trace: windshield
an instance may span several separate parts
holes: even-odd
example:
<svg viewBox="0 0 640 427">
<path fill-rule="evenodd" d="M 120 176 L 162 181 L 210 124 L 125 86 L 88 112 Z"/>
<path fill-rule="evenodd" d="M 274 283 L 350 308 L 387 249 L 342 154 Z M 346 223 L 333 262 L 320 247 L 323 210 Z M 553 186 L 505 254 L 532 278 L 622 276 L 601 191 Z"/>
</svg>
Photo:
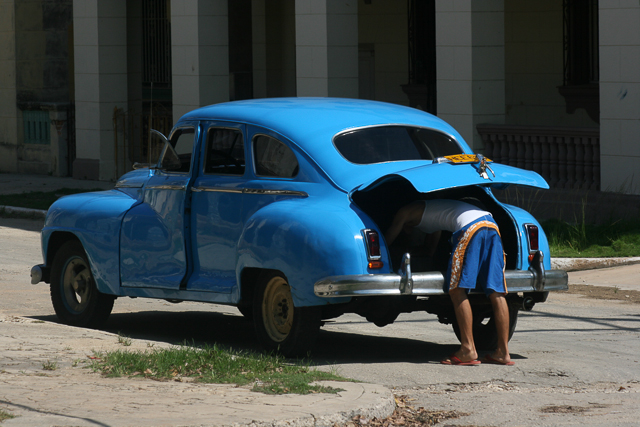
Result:
<svg viewBox="0 0 640 427">
<path fill-rule="evenodd" d="M 431 160 L 448 155 L 463 154 L 462 150 L 453 138 L 443 133 L 429 129 L 404 126 L 379 126 L 359 129 L 341 134 L 334 138 L 334 144 L 342 156 L 352 163 L 361 164 L 369 164 L 395 161 L 418 160 Z"/>
</svg>

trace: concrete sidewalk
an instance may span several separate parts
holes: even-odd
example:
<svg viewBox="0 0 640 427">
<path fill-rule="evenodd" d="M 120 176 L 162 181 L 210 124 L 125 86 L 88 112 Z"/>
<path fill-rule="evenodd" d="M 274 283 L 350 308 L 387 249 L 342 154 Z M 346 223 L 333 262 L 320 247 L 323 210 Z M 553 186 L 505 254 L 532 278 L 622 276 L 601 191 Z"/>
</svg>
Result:
<svg viewBox="0 0 640 427">
<path fill-rule="evenodd" d="M 76 426 L 305 426 L 330 426 L 347 423 L 355 415 L 384 418 L 392 413 L 395 408 L 394 395 L 381 385 L 347 382 L 326 382 L 330 386 L 345 390 L 335 394 L 284 395 L 273 396 L 250 391 L 250 388 L 224 384 L 199 384 L 187 380 L 163 382 L 139 378 L 105 378 L 87 368 L 94 351 L 112 350 L 143 351 L 168 345 L 163 343 L 133 339 L 131 345 L 126 347 L 118 343 L 118 336 L 104 331 L 76 328 L 27 318 L 0 316 L 0 408 L 17 417 L 1 423 L 3 427 Z"/>
</svg>

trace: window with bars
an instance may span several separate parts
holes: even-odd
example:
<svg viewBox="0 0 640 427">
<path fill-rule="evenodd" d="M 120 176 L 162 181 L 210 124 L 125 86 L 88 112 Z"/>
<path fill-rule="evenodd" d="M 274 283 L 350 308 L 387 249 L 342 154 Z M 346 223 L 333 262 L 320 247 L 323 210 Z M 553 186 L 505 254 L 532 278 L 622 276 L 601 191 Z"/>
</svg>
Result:
<svg viewBox="0 0 640 427">
<path fill-rule="evenodd" d="M 564 0 L 563 8 L 564 32 L 564 85 L 577 85 L 598 83 L 599 78 L 599 55 L 598 20 L 598 0 Z"/>
<path fill-rule="evenodd" d="M 143 84 L 161 87 L 170 87 L 171 83 L 171 39 L 169 13 L 169 4 L 167 0 L 143 0 Z"/>
<path fill-rule="evenodd" d="M 47 111 L 35 110 L 28 110 L 23 112 L 24 136 L 24 144 L 50 144 L 50 123 L 49 114 Z"/>
<path fill-rule="evenodd" d="M 599 45 L 598 0 L 563 0 L 564 58 L 563 85 L 558 88 L 560 93 L 565 99 L 567 113 L 573 113 L 579 108 L 584 108 L 594 122 L 599 123 Z"/>
</svg>

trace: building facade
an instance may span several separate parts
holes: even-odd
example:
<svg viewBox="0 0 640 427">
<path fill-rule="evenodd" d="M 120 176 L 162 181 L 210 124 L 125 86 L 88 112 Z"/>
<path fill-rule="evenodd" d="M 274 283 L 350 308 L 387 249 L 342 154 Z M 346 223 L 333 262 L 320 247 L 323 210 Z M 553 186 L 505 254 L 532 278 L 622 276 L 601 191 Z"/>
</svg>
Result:
<svg viewBox="0 0 640 427">
<path fill-rule="evenodd" d="M 472 147 L 497 161 L 538 171 L 556 188 L 640 193 L 640 3 L 627 0 L 315 0 L 21 0 L 0 0 L 0 172 L 43 173 L 87 179 L 114 180 L 137 162 L 147 162 L 154 154 L 148 138 L 150 127 L 166 132 L 180 115 L 198 106 L 239 99 L 281 96 L 327 96 L 364 98 L 414 106 L 438 115 L 456 127 Z"/>
</svg>

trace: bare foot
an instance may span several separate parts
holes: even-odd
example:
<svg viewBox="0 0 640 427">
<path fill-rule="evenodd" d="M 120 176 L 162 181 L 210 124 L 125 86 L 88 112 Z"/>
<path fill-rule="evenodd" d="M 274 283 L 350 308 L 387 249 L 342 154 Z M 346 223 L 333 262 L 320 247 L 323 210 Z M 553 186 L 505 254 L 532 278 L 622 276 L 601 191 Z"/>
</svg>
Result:
<svg viewBox="0 0 640 427">
<path fill-rule="evenodd" d="M 515 364 L 515 362 L 511 361 L 509 353 L 505 356 L 501 355 L 497 352 L 490 355 L 486 355 L 483 359 L 482 362 L 484 363 L 502 365 L 511 366 Z"/>
</svg>

